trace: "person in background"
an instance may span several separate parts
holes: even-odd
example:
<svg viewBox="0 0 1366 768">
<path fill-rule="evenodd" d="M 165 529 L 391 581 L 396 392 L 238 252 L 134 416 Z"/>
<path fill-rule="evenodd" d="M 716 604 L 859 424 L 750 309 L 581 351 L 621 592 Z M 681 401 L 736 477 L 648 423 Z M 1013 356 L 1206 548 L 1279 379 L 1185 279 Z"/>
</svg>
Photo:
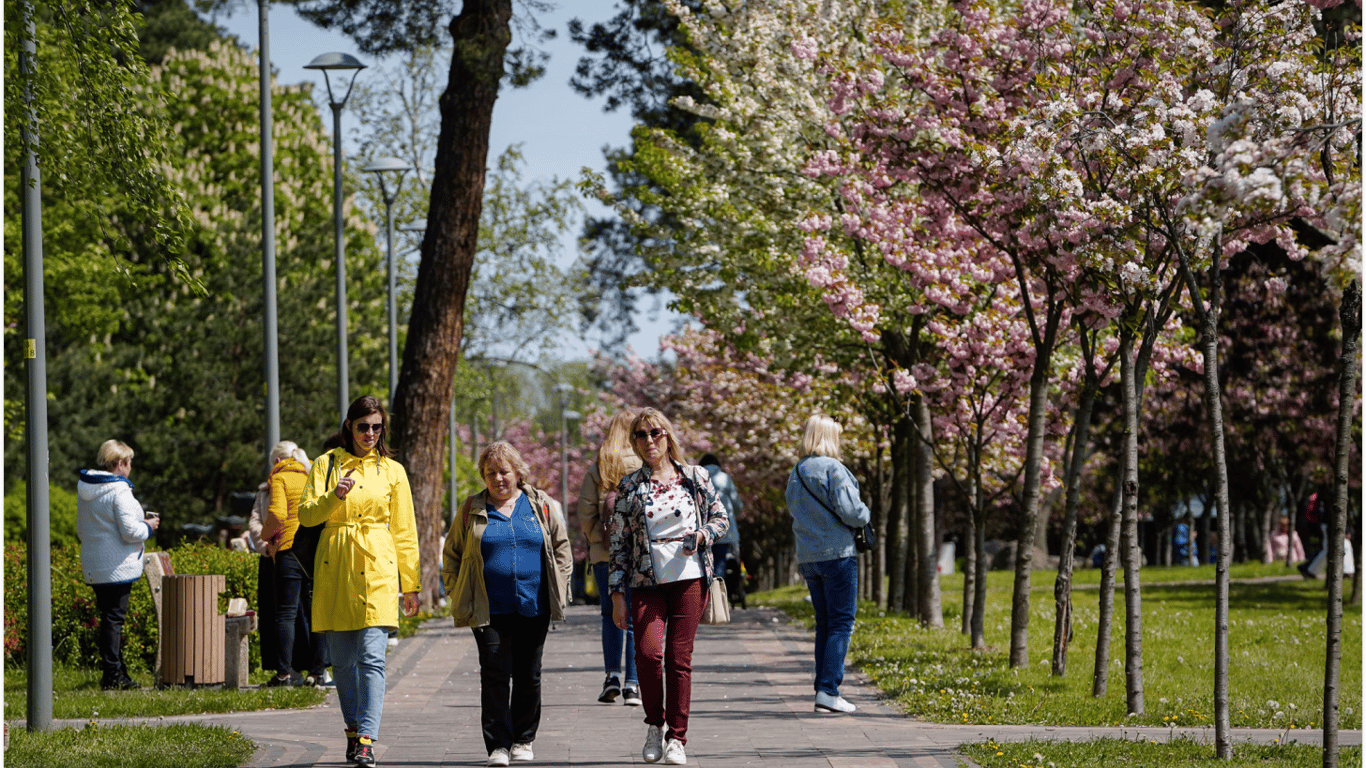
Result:
<svg viewBox="0 0 1366 768">
<path fill-rule="evenodd" d="M 269 515 L 270 494 L 268 482 L 262 482 L 259 486 L 245 530 L 235 542 L 241 541 L 241 545 L 234 544 L 234 548 L 257 554 L 258 573 L 256 614 L 258 623 L 258 637 L 262 669 L 278 669 L 274 575 L 274 562 L 267 543 L 261 535 L 264 522 Z"/>
<path fill-rule="evenodd" d="M 696 632 L 705 608 L 713 572 L 711 545 L 725 535 L 728 527 L 727 515 L 704 469 L 686 464 L 673 426 L 664 414 L 653 408 L 644 408 L 631 423 L 635 449 L 644 466 L 621 479 L 609 523 L 610 556 L 609 583 L 614 623 L 624 631 L 629 625 L 635 629 L 636 658 L 647 733 L 641 757 L 648 763 L 685 764 L 691 697 L 692 656 Z M 626 588 L 632 591 L 628 605 Z"/>
<path fill-rule="evenodd" d="M 612 618 L 612 607 L 608 587 L 608 542 L 606 523 L 617 495 L 617 485 L 623 477 L 639 468 L 642 463 L 631 447 L 630 425 L 636 414 L 635 409 L 624 409 L 613 416 L 599 451 L 597 461 L 590 465 L 583 479 L 578 499 L 578 518 L 581 529 L 589 545 L 589 557 L 599 597 L 601 618 L 601 637 L 606 677 L 598 701 L 602 703 L 613 703 L 620 694 L 626 706 L 639 706 L 641 702 L 635 661 L 634 638 L 629 621 L 625 629 L 618 628 Z M 628 603 L 630 599 L 628 586 L 624 596 Z"/>
<path fill-rule="evenodd" d="M 380 727 L 385 689 L 385 659 L 388 630 L 397 626 L 400 598 L 404 616 L 417 615 L 420 578 L 417 532 L 410 486 L 404 467 L 391 458 L 385 439 L 388 423 L 386 411 L 378 399 L 367 394 L 350 403 L 340 434 L 341 446 L 320 455 L 311 468 L 299 508 L 298 519 L 301 526 L 323 525 L 315 559 L 312 629 L 326 634 L 347 741 L 346 759 L 364 767 L 375 765 L 374 743 Z"/>
<path fill-rule="evenodd" d="M 275 594 L 277 655 L 276 676 L 267 682 L 267 686 L 296 686 L 308 683 L 325 684 L 328 661 L 325 637 L 311 631 L 311 605 L 316 538 L 296 535 L 299 529 L 298 506 L 311 465 L 305 452 L 291 441 L 282 441 L 273 448 L 270 457 L 272 468 L 268 479 L 269 497 L 268 512 L 260 535 L 268 541 L 268 550 L 274 562 L 273 589 Z M 307 678 L 295 668 L 295 661 L 309 664 Z"/>
<path fill-rule="evenodd" d="M 442 574 L 455 627 L 471 627 L 479 653 L 481 692 L 481 727 L 490 767 L 534 760 L 533 745 L 541 718 L 541 660 L 551 620 L 563 620 L 569 577 L 573 568 L 572 548 L 560 516 L 553 509 L 548 495 L 524 482 L 529 468 L 517 449 L 504 440 L 486 445 L 477 462 L 487 488 L 465 500 L 447 536 L 443 550 Z"/>
<path fill-rule="evenodd" d="M 799 452 L 801 458 L 789 476 L 785 495 L 793 526 L 798 571 L 807 582 L 815 615 L 815 711 L 822 713 L 850 713 L 857 709 L 840 695 L 839 687 L 843 680 L 845 659 L 853 630 L 857 608 L 858 567 L 853 531 L 869 523 L 872 514 L 860 499 L 858 482 L 841 461 L 841 425 L 829 417 L 818 413 L 807 420 Z"/>
<path fill-rule="evenodd" d="M 1269 564 L 1276 562 L 1285 562 L 1288 553 L 1291 565 L 1305 560 L 1305 551 L 1297 532 L 1292 531 L 1288 515 L 1281 515 L 1278 520 L 1276 530 L 1269 533 L 1264 543 L 1263 554 L 1263 564 Z"/>
<path fill-rule="evenodd" d="M 83 579 L 93 588 L 100 617 L 97 639 L 102 674 L 101 688 L 105 690 L 135 690 L 140 687 L 127 672 L 122 653 L 122 627 L 127 614 L 132 585 L 142 576 L 144 543 L 159 528 L 159 518 L 145 514 L 142 507 L 133 495 L 133 483 L 129 480 L 134 451 L 124 443 L 111 439 L 101 444 L 96 459 L 97 469 L 80 470 L 77 486 L 77 524 Z"/>
<path fill-rule="evenodd" d="M 699 463 L 709 474 L 713 485 L 727 513 L 729 526 L 725 535 L 712 545 L 713 559 L 718 577 L 727 578 L 728 557 L 733 554 L 738 562 L 740 541 L 738 523 L 738 516 L 744 506 L 732 478 L 721 468 L 719 460 L 712 452 L 701 456 Z"/>
</svg>

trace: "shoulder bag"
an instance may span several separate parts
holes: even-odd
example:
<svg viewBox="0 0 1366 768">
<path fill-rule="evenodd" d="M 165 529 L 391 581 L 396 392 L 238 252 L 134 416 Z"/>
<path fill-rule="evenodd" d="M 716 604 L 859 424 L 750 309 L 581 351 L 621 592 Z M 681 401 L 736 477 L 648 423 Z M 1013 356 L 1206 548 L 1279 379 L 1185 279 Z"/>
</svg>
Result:
<svg viewBox="0 0 1366 768">
<path fill-rule="evenodd" d="M 809 495 L 834 516 L 840 524 L 850 528 L 854 535 L 854 541 L 856 549 L 860 553 L 869 551 L 877 547 L 877 534 L 871 523 L 866 524 L 861 528 L 853 528 L 844 523 L 843 519 L 819 496 L 815 494 L 806 482 L 798 466 L 795 472 L 803 487 Z"/>
</svg>

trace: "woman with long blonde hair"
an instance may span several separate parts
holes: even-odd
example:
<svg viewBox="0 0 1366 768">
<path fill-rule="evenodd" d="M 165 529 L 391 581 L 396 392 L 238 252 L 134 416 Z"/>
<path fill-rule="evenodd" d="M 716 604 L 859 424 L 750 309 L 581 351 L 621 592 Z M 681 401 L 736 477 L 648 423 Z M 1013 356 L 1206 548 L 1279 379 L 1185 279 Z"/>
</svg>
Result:
<svg viewBox="0 0 1366 768">
<path fill-rule="evenodd" d="M 634 636 L 629 624 L 624 631 L 613 622 L 607 586 L 609 549 L 605 523 L 615 499 L 617 486 L 621 479 L 641 466 L 640 458 L 634 452 L 631 439 L 631 424 L 637 413 L 635 408 L 626 408 L 614 414 L 599 450 L 597 461 L 590 466 L 583 479 L 578 501 L 579 520 L 581 528 L 589 544 L 589 559 L 598 590 L 602 619 L 601 637 L 606 677 L 598 701 L 611 704 L 620 695 L 627 706 L 639 706 L 640 699 L 634 652 Z"/>
</svg>

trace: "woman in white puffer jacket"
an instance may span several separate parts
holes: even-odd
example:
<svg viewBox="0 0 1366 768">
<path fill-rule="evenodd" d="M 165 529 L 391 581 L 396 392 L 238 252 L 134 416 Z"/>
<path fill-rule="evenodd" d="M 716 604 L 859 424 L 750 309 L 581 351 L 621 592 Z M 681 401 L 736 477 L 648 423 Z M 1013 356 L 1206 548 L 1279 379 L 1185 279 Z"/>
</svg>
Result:
<svg viewBox="0 0 1366 768">
<path fill-rule="evenodd" d="M 102 672 L 101 687 L 107 690 L 135 689 L 139 687 L 128 674 L 122 660 L 122 625 L 127 612 L 132 586 L 142 574 L 143 544 L 158 528 L 159 518 L 147 516 L 132 492 L 133 486 L 129 479 L 134 451 L 121 441 L 109 440 L 101 445 L 97 458 L 98 470 L 81 470 L 78 484 L 77 531 L 81 544 L 81 558 L 84 580 L 94 588 L 100 619 L 97 641 Z"/>
</svg>

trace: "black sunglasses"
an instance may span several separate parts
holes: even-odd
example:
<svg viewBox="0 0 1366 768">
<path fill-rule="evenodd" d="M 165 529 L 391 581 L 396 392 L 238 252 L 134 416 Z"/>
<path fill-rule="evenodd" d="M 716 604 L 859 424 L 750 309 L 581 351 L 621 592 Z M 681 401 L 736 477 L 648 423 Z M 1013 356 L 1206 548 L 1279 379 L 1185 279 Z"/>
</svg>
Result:
<svg viewBox="0 0 1366 768">
<path fill-rule="evenodd" d="M 383 424 L 375 424 L 357 423 L 354 428 L 359 432 L 363 434 L 374 432 L 375 433 L 381 433 L 383 430 Z"/>
<path fill-rule="evenodd" d="M 653 440 L 660 438 L 662 436 L 668 433 L 664 430 L 659 428 L 655 428 L 648 431 L 642 430 L 638 430 L 634 432 L 634 437 L 638 440 L 646 439 L 647 437 Z"/>
</svg>

